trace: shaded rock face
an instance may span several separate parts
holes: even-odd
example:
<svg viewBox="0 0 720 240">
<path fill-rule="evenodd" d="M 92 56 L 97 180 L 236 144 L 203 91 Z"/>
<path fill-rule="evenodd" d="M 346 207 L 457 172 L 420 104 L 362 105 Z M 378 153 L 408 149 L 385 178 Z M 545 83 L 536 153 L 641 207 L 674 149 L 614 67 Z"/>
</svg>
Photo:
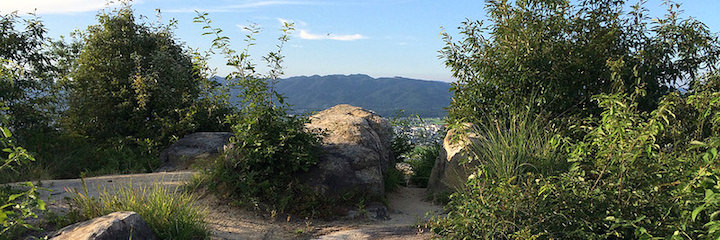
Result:
<svg viewBox="0 0 720 240">
<path fill-rule="evenodd" d="M 301 176 L 307 186 L 318 192 L 328 196 L 339 196 L 349 193 L 363 194 L 369 197 L 384 197 L 384 174 L 392 164 L 391 147 L 392 129 L 390 123 L 385 119 L 371 111 L 349 105 L 341 104 L 320 112 L 310 117 L 311 121 L 306 127 L 311 130 L 320 129 L 327 134 L 323 140 L 322 148 L 324 153 L 319 160 L 317 165 Z"/>
<path fill-rule="evenodd" d="M 229 132 L 198 132 L 187 135 L 161 152 L 160 157 L 162 164 L 155 172 L 183 170 L 187 168 L 198 159 L 204 159 L 218 156 L 222 151 L 224 147 L 228 142 L 229 138 L 233 136 L 233 134 Z"/>
<path fill-rule="evenodd" d="M 470 124 L 465 124 L 462 129 L 450 129 L 445 136 L 439 158 L 435 162 L 428 181 L 428 190 L 432 193 L 436 194 L 441 193 L 450 193 L 462 187 L 466 182 L 473 169 L 477 166 L 476 163 L 471 163 L 461 164 L 460 162 L 465 160 L 470 156 L 469 149 L 471 144 L 478 139 L 477 134 L 472 131 L 474 125 Z"/>
<path fill-rule="evenodd" d="M 100 217 L 68 226 L 59 230 L 49 238 L 52 240 L 124 240 L 130 239 L 137 240 L 153 240 L 157 238 L 154 232 L 140 216 L 134 212 L 116 212 Z"/>
</svg>

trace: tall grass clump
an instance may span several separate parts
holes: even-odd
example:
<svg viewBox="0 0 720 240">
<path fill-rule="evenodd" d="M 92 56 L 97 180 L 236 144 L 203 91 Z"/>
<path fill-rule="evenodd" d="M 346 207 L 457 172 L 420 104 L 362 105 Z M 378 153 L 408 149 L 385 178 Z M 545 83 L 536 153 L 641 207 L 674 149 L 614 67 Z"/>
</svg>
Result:
<svg viewBox="0 0 720 240">
<path fill-rule="evenodd" d="M 450 196 L 450 201 L 446 207 L 449 212 L 446 216 L 437 218 L 433 223 L 433 229 L 439 234 L 452 239 L 527 239 L 533 236 L 520 234 L 527 230 L 521 226 L 533 226 L 544 223 L 543 214 L 537 214 L 545 209 L 542 203 L 543 195 L 543 187 L 549 180 L 548 175 L 565 167 L 562 148 L 564 140 L 547 122 L 545 116 L 526 109 L 513 111 L 497 118 L 487 118 L 479 124 L 463 131 L 471 139 L 469 156 L 465 166 L 475 166 L 463 187 Z"/>
<path fill-rule="evenodd" d="M 410 152 L 408 157 L 405 161 L 411 166 L 413 173 L 409 180 L 413 184 L 419 187 L 423 188 L 427 187 L 430 175 L 435 162 L 439 158 L 440 152 L 440 147 L 441 147 L 439 143 L 432 143 L 434 144 L 417 146 Z"/>
<path fill-rule="evenodd" d="M 527 171 L 532 171 L 544 174 L 550 173 L 563 166 L 562 161 L 558 161 L 561 151 L 559 152 L 560 136 L 548 123 L 548 119 L 541 114 L 536 114 L 529 110 L 514 110 L 507 114 L 496 118 L 487 117 L 482 123 L 474 127 L 469 134 L 475 135 L 475 139 L 470 145 L 472 156 L 468 161 L 476 161 L 480 166 L 481 174 L 488 178 L 503 180 L 510 180 Z"/>
<path fill-rule="evenodd" d="M 209 239 L 209 231 L 204 221 L 205 215 L 201 209 L 195 205 L 193 195 L 188 193 L 169 189 L 156 184 L 151 187 L 143 187 L 123 186 L 110 191 L 106 189 L 99 193 L 97 198 L 89 196 L 83 180 L 83 191 L 69 190 L 72 194 L 69 204 L 71 208 L 66 218 L 71 222 L 79 222 L 98 217 L 119 211 L 133 211 L 139 214 L 149 225 L 160 239 Z"/>
</svg>

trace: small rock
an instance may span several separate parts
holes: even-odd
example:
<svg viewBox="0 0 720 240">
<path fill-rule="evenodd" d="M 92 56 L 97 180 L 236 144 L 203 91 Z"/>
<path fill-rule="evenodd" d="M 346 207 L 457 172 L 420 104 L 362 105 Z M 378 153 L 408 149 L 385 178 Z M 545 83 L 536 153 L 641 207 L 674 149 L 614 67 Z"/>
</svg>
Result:
<svg viewBox="0 0 720 240">
<path fill-rule="evenodd" d="M 141 217 L 137 213 L 127 211 L 125 212 L 115 212 L 107 215 L 71 225 L 58 230 L 56 233 L 49 236 L 51 240 L 125 240 L 129 239 L 138 240 L 153 240 L 158 239 L 153 231 Z"/>
<path fill-rule="evenodd" d="M 370 216 L 368 217 L 371 217 L 377 220 L 388 220 L 390 219 L 387 207 L 383 204 L 378 202 L 374 202 L 369 204 L 365 207 L 365 209 Z"/>
<path fill-rule="evenodd" d="M 161 167 L 155 170 L 155 172 L 172 171 L 187 169 L 194 162 L 199 159 L 211 158 L 218 156 L 227 147 L 224 145 L 228 144 L 229 138 L 233 136 L 233 134 L 229 132 L 197 132 L 188 135 L 179 140 L 162 151 L 159 157 L 162 163 Z"/>
</svg>

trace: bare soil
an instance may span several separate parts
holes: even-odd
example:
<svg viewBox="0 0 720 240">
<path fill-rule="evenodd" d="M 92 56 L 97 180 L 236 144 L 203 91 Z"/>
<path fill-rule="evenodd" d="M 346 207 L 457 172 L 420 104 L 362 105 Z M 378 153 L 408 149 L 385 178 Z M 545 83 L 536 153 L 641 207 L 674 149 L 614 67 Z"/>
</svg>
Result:
<svg viewBox="0 0 720 240">
<path fill-rule="evenodd" d="M 442 210 L 441 206 L 435 205 L 425 200 L 425 188 L 416 188 L 401 187 L 394 192 L 388 194 L 388 200 L 389 220 L 351 219 L 330 221 L 307 219 L 277 219 L 259 215 L 255 212 L 233 206 L 211 194 L 199 194 L 197 202 L 206 212 L 206 220 L 212 232 L 213 239 L 370 239 L 429 239 L 433 236 L 423 226 L 429 216 L 437 214 Z M 104 191 L 110 192 L 122 186 L 145 187 L 162 187 L 172 189 L 178 188 L 191 179 L 195 173 L 191 171 L 140 174 L 118 175 L 84 178 L 89 196 L 95 196 Z M 66 180 L 48 180 L 40 181 L 41 186 L 52 190 L 40 192 L 42 199 L 49 199 L 48 209 L 61 215 L 67 212 L 68 206 L 64 199 L 72 195 L 67 191 L 74 189 L 83 193 L 82 179 L 68 179 Z"/>
</svg>

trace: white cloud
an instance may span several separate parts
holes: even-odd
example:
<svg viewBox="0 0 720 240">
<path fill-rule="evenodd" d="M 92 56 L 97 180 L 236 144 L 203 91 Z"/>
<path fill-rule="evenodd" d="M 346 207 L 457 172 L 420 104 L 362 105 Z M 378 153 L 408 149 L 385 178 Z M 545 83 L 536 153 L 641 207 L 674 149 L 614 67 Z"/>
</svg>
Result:
<svg viewBox="0 0 720 240">
<path fill-rule="evenodd" d="M 292 23 L 293 21 L 282 18 L 277 18 L 277 21 L 284 25 L 286 23 Z"/>
<path fill-rule="evenodd" d="M 292 23 L 296 26 L 303 27 L 307 26 L 307 23 L 303 21 L 299 20 L 293 20 L 281 18 L 276 18 L 277 21 L 282 25 L 283 25 L 286 23 Z"/>
<path fill-rule="evenodd" d="M 299 35 L 300 39 L 313 40 L 329 40 L 348 41 L 352 41 L 362 39 L 368 38 L 360 34 L 344 35 L 334 35 L 330 34 L 322 35 L 309 33 L 308 31 L 304 30 L 300 30 Z"/>
<path fill-rule="evenodd" d="M 107 4 L 106 0 L 28 0 L 4 0 L 0 2 L 0 11 L 7 13 L 16 11 L 20 14 L 24 14 L 32 12 L 39 14 L 61 14 L 85 12 L 94 11 L 105 8 Z"/>
<path fill-rule="evenodd" d="M 249 29 L 253 29 L 253 26 L 250 25 L 248 25 L 236 24 L 237 27 L 243 32 L 249 33 L 252 31 Z M 260 27 L 258 26 L 254 26 L 255 27 Z"/>
<path fill-rule="evenodd" d="M 194 13 L 195 11 L 204 12 L 230 12 L 245 9 L 256 8 L 268 6 L 293 5 L 313 5 L 318 3 L 313 2 L 303 1 L 276 1 L 267 0 L 263 1 L 252 1 L 240 4 L 227 5 L 210 8 L 190 8 L 170 9 L 164 12 L 185 13 Z"/>
</svg>

